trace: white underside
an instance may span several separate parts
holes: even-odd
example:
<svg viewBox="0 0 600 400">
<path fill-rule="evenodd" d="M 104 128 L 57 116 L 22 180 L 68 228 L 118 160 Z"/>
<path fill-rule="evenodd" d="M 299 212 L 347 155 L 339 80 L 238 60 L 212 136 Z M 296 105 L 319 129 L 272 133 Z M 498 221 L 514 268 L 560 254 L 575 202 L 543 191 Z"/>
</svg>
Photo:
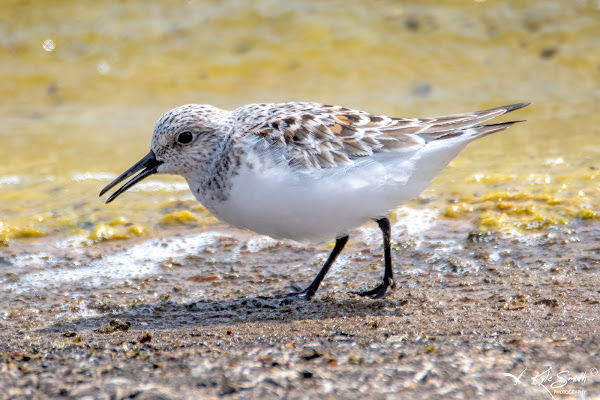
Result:
<svg viewBox="0 0 600 400">
<path fill-rule="evenodd" d="M 350 229 L 361 225 L 375 218 L 384 216 L 391 210 L 414 198 L 427 188 L 432 180 L 473 138 L 463 136 L 458 140 L 433 141 L 418 150 L 404 153 L 394 152 L 382 152 L 357 162 L 352 167 L 323 169 L 310 173 L 297 171 L 285 165 L 266 170 L 244 168 L 233 178 L 231 191 L 226 201 L 204 205 L 219 219 L 239 228 L 248 229 L 278 239 L 284 238 L 300 241 L 330 240 L 348 233 Z"/>
</svg>

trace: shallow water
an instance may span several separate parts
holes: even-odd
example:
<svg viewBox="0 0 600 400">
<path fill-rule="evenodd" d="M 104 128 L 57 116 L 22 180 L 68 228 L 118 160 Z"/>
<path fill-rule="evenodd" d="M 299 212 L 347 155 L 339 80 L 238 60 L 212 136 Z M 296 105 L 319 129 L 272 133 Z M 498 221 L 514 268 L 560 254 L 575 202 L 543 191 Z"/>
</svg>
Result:
<svg viewBox="0 0 600 400">
<path fill-rule="evenodd" d="M 528 121 L 472 144 L 438 177 L 430 189 L 397 213 L 397 220 L 416 214 L 398 227 L 405 232 L 424 222 L 442 238 L 449 226 L 460 226 L 463 232 L 496 231 L 534 237 L 553 230 L 597 224 L 599 207 L 600 95 L 600 5 L 599 1 L 409 2 L 380 1 L 351 5 L 340 1 L 283 3 L 264 0 L 253 2 L 231 1 L 164 2 L 151 5 L 137 1 L 107 5 L 96 2 L 1 2 L 0 7 L 0 76 L 3 83 L 0 101 L 0 258 L 2 290 L 31 291 L 49 286 L 69 292 L 105 286 L 113 293 L 127 280 L 159 275 L 156 269 L 173 257 L 192 254 L 207 247 L 218 252 L 222 244 L 209 242 L 225 234 L 240 245 L 257 237 L 223 227 L 193 200 L 182 178 L 156 177 L 143 182 L 108 206 L 96 195 L 109 181 L 147 153 L 154 123 L 169 108 L 192 102 L 210 103 L 228 109 L 247 103 L 303 100 L 337 104 L 398 117 L 429 116 L 469 111 L 529 100 L 534 104 L 509 116 Z M 314 257 L 329 250 L 321 247 L 301 254 L 298 245 L 276 244 L 273 251 L 281 262 L 317 263 Z M 138 255 L 155 247 L 162 236 L 168 242 L 155 257 Z M 96 247 L 113 254 L 93 262 Z M 453 242 L 439 243 L 440 252 L 453 252 Z M 261 279 L 276 279 L 278 262 Z M 200 276 L 220 273 L 218 267 Z M 196 260 L 206 271 L 206 260 Z M 154 258 L 150 266 L 143 259 Z"/>
</svg>

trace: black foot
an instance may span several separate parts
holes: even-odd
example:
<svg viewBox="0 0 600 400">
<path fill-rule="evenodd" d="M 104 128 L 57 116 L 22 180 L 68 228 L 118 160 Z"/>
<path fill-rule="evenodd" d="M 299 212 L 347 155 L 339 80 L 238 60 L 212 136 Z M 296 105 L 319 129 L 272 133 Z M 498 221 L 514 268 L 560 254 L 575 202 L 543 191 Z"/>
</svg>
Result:
<svg viewBox="0 0 600 400">
<path fill-rule="evenodd" d="M 295 291 L 281 296 L 283 297 L 292 299 L 294 298 L 298 298 L 306 300 L 310 300 L 314 295 L 316 291 L 312 285 L 304 289 L 303 289 L 299 286 L 295 284 L 291 284 L 291 288 Z"/>
<path fill-rule="evenodd" d="M 271 296 L 265 297 L 271 299 L 282 299 L 288 301 L 301 300 L 299 299 L 306 300 L 310 300 L 314 296 L 315 292 L 310 286 L 304 290 L 299 286 L 295 284 L 290 285 L 294 291 L 290 293 L 283 294 L 279 294 Z"/>
<path fill-rule="evenodd" d="M 370 297 L 373 299 L 378 299 L 384 297 L 386 293 L 388 288 L 393 288 L 394 283 L 391 279 L 389 280 L 385 280 L 379 285 L 373 289 L 365 291 L 351 291 L 350 293 L 366 297 Z"/>
<path fill-rule="evenodd" d="M 310 300 L 316 293 L 322 280 L 337 257 L 344 247 L 348 240 L 348 235 L 336 238 L 336 243 L 326 262 L 311 284 L 305 289 L 293 284 L 290 286 L 296 291 L 288 294 L 275 296 L 277 298 L 284 299 L 284 301 L 292 301 L 298 299 Z"/>
<path fill-rule="evenodd" d="M 390 242 L 390 232 L 391 228 L 389 220 L 385 217 L 376 220 L 383 234 L 384 254 L 385 267 L 383 280 L 381 284 L 372 290 L 351 292 L 351 293 L 376 299 L 384 297 L 387 291 L 388 287 L 391 288 L 394 286 Z"/>
<path fill-rule="evenodd" d="M 294 283 L 293 283 L 291 284 L 290 285 L 291 287 L 295 292 L 292 293 L 303 293 L 308 291 L 308 288 L 304 289 L 300 286 Z"/>
</svg>

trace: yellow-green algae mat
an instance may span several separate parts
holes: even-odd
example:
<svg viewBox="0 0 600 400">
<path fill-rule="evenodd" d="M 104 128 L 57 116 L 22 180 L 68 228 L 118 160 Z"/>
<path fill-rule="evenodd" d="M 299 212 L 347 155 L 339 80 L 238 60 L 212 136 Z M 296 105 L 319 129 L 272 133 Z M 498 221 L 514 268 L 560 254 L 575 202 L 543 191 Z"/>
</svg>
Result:
<svg viewBox="0 0 600 400">
<path fill-rule="evenodd" d="M 75 238 L 83 245 L 159 234 L 164 227 L 175 225 L 204 226 L 217 222 L 191 198 L 183 179 L 161 176 L 143 183 L 107 207 L 97 196 L 100 188 L 148 151 L 153 125 L 164 111 L 184 103 L 211 103 L 226 109 L 253 102 L 312 101 L 337 104 L 398 117 L 430 116 L 471 111 L 510 103 L 532 101 L 533 105 L 510 116 L 528 121 L 471 144 L 410 208 L 436 211 L 438 219 L 461 219 L 471 225 L 471 230 L 543 231 L 560 225 L 597 223 L 599 202 L 600 105 L 600 8 L 597 1 L 419 1 L 399 3 L 391 0 L 349 5 L 343 1 L 273 3 L 267 0 L 251 2 L 157 2 L 150 6 L 140 0 L 108 5 L 94 1 L 36 2 L 5 1 L 0 4 L 0 75 L 3 83 L 0 110 L 0 244 L 9 248 L 39 240 Z"/>
</svg>

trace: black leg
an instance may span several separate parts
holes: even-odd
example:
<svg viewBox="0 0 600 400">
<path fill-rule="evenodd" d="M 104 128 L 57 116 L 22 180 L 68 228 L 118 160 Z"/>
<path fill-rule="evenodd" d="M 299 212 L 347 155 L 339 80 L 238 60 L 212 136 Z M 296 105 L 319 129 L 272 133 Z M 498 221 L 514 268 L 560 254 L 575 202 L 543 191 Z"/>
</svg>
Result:
<svg viewBox="0 0 600 400">
<path fill-rule="evenodd" d="M 360 292 L 351 292 L 358 295 L 371 297 L 375 299 L 383 297 L 386 293 L 388 287 L 393 287 L 393 275 L 391 255 L 390 237 L 391 227 L 390 223 L 387 217 L 383 217 L 383 218 L 376 220 L 383 234 L 385 269 L 382 283 L 374 289 Z"/>
<path fill-rule="evenodd" d="M 348 235 L 341 237 L 336 239 L 336 243 L 334 247 L 327 260 L 318 274 L 310 285 L 305 289 L 291 294 L 288 296 L 301 296 L 307 299 L 312 298 L 318 289 L 321 282 L 329 270 L 331 266 L 335 261 L 337 257 L 343 249 L 347 242 L 349 237 Z"/>
</svg>

